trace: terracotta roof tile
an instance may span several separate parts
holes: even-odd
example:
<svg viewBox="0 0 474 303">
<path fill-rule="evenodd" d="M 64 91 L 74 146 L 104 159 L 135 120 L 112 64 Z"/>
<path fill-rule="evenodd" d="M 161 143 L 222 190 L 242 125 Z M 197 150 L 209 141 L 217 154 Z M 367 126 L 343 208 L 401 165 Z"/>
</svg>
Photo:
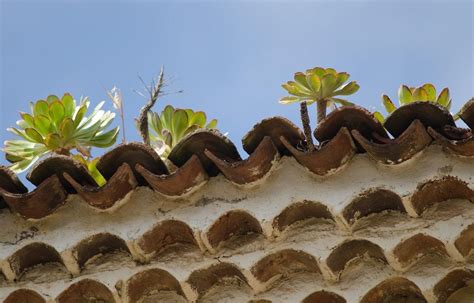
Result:
<svg viewBox="0 0 474 303">
<path fill-rule="evenodd" d="M 455 126 L 454 120 L 448 110 L 440 105 L 430 102 L 414 102 L 400 107 L 390 114 L 385 121 L 384 126 L 395 138 L 400 136 L 410 125 L 414 120 L 418 120 L 426 127 L 430 127 L 441 132 L 445 125 Z"/>
<path fill-rule="evenodd" d="M 351 136 L 347 128 L 344 127 L 339 130 L 338 133 L 325 144 L 320 146 L 311 152 L 304 152 L 292 147 L 286 139 L 282 137 L 281 140 L 298 162 L 316 175 L 324 175 L 332 173 L 343 167 L 347 163 L 348 163 L 355 153 L 356 149 Z"/>
<path fill-rule="evenodd" d="M 134 303 L 143 302 L 142 300 L 151 295 L 164 291 L 168 291 L 175 292 L 178 296 L 185 297 L 179 281 L 167 271 L 157 268 L 142 271 L 129 278 L 126 282 L 126 286 L 125 293 L 128 300 L 127 302 Z"/>
<path fill-rule="evenodd" d="M 467 258 L 470 254 L 474 253 L 474 223 L 466 227 L 461 233 L 454 243 L 457 249 L 463 256 Z"/>
<path fill-rule="evenodd" d="M 243 149 L 249 154 L 251 154 L 255 151 L 262 140 L 266 137 L 270 137 L 276 148 L 277 148 L 281 155 L 289 155 L 287 148 L 281 141 L 281 137 L 284 137 L 291 146 L 297 146 L 304 138 L 303 132 L 297 126 L 287 119 L 282 117 L 273 117 L 271 118 L 263 119 L 262 121 L 254 125 L 252 129 L 243 137 L 242 142 Z"/>
<path fill-rule="evenodd" d="M 440 179 L 430 180 L 419 185 L 411 198 L 411 202 L 418 215 L 420 215 L 429 207 L 434 204 L 451 199 L 467 199 L 474 203 L 474 190 L 469 188 L 466 182 L 451 176 L 447 176 Z"/>
<path fill-rule="evenodd" d="M 15 174 L 5 166 L 0 166 L 0 191 L 2 190 L 11 193 L 15 193 L 19 194 L 28 192 L 28 190 L 21 182 Z M 1 194 L 0 195 L 0 208 L 3 208 L 7 206 Z"/>
<path fill-rule="evenodd" d="M 273 228 L 280 232 L 284 230 L 289 226 L 297 222 L 313 218 L 317 218 L 328 219 L 334 221 L 334 217 L 326 205 L 318 202 L 308 201 L 303 201 L 294 203 L 287 207 L 278 215 L 274 219 L 272 224 Z"/>
<path fill-rule="evenodd" d="M 54 155 L 47 157 L 35 164 L 33 168 L 28 173 L 26 177 L 32 184 L 38 186 L 47 179 L 55 174 L 59 178 L 62 186 L 69 193 L 76 193 L 75 189 L 71 185 L 64 177 L 63 174 L 66 173 L 78 181 L 83 186 L 97 186 L 97 184 L 82 164 L 74 160 L 70 157 L 62 155 Z"/>
<path fill-rule="evenodd" d="M 183 166 L 193 155 L 197 155 L 203 166 L 210 176 L 214 176 L 218 174 L 219 171 L 212 161 L 208 157 L 205 153 L 206 150 L 212 152 L 215 156 L 227 161 L 239 161 L 241 158 L 234 144 L 226 137 L 216 130 L 200 129 L 184 137 L 172 150 L 168 157 L 169 160 L 179 167 Z"/>
<path fill-rule="evenodd" d="M 132 143 L 122 144 L 119 145 L 103 155 L 97 163 L 97 169 L 99 170 L 106 180 L 109 180 L 123 163 L 127 163 L 134 173 L 139 185 L 145 185 L 147 184 L 144 178 L 135 170 L 136 164 L 139 164 L 155 174 L 164 174 L 168 173 L 167 167 L 155 151 L 147 145 L 141 143 L 133 142 Z"/>
<path fill-rule="evenodd" d="M 374 188 L 369 190 L 368 190 L 361 193 L 350 202 L 343 210 L 342 215 L 349 225 L 355 224 L 358 219 L 369 215 L 386 211 L 398 211 L 402 213 L 407 213 L 403 205 L 401 197 L 395 193 L 389 190 L 381 188 Z"/>
<path fill-rule="evenodd" d="M 474 271 L 467 269 L 456 269 L 447 274 L 443 279 L 436 284 L 433 291 L 436 298 L 436 303 L 445 303 L 450 296 L 458 290 L 468 286 L 467 282 L 474 280 Z"/>
<path fill-rule="evenodd" d="M 251 269 L 252 274 L 261 282 L 267 282 L 272 279 L 281 277 L 292 273 L 303 272 L 321 273 L 318 263 L 315 257 L 303 251 L 299 251 L 291 249 L 285 249 L 266 256 L 257 262 Z"/>
<path fill-rule="evenodd" d="M 462 156 L 470 157 L 474 157 L 474 134 L 468 137 L 463 139 L 457 140 L 450 139 L 433 129 L 434 128 L 429 127 L 428 132 L 433 138 L 436 142 L 448 150 L 455 154 Z"/>
<path fill-rule="evenodd" d="M 249 184 L 259 180 L 269 173 L 269 172 L 273 166 L 273 162 L 279 158 L 279 154 L 277 149 L 269 136 L 265 136 L 255 150 L 250 155 L 246 160 L 232 162 L 221 159 L 215 155 L 210 151 L 206 149 L 205 152 L 206 156 L 214 163 L 227 179 L 237 184 L 242 185 Z"/>
<path fill-rule="evenodd" d="M 247 279 L 240 269 L 233 264 L 229 263 L 221 262 L 212 265 L 206 268 L 200 269 L 195 271 L 191 274 L 187 280 L 187 282 L 197 293 L 197 297 L 200 298 L 206 294 L 212 287 L 221 281 L 225 279 L 234 279 L 243 283 L 249 286 Z"/>
<path fill-rule="evenodd" d="M 138 186 L 138 183 L 133 172 L 128 163 L 123 163 L 108 180 L 106 184 L 100 187 L 98 186 L 83 186 L 70 175 L 66 172 L 64 173 L 64 177 L 74 188 L 82 199 L 91 206 L 97 209 L 104 210 L 113 207 L 117 201 L 121 200 L 131 191 Z"/>
<path fill-rule="evenodd" d="M 66 202 L 67 193 L 63 187 L 59 178 L 57 175 L 52 175 L 44 181 L 36 188 L 32 192 L 26 193 L 12 193 L 0 188 L 0 194 L 12 211 L 26 218 L 39 219 L 50 214 Z"/>
<path fill-rule="evenodd" d="M 24 303 L 22 302 L 31 303 L 46 303 L 46 301 L 41 295 L 34 291 L 30 289 L 18 289 L 9 294 L 9 295 L 4 301 L 4 303 Z"/>
<path fill-rule="evenodd" d="M 28 270 L 33 267 L 40 264 L 53 263 L 58 263 L 64 265 L 63 261 L 60 255 L 55 248 L 51 246 L 44 243 L 36 242 L 35 243 L 31 243 L 21 248 L 9 257 L 8 260 L 9 266 L 15 275 L 17 279 L 20 279 L 23 274 Z"/>
<path fill-rule="evenodd" d="M 329 303 L 346 303 L 346 300 L 342 297 L 335 293 L 327 291 L 321 290 L 322 291 L 317 291 L 307 296 L 302 302 L 303 303 L 324 303 L 322 302 Z"/>
<path fill-rule="evenodd" d="M 356 140 L 369 155 L 377 161 L 384 164 L 397 164 L 410 159 L 420 152 L 431 143 L 432 139 L 421 122 L 418 120 L 414 120 L 407 129 L 402 132 L 396 139 L 385 139 L 381 138 L 378 140 L 383 142 L 379 143 L 367 139 L 357 130 L 352 130 L 352 134 Z"/>
<path fill-rule="evenodd" d="M 404 300 L 405 302 L 416 303 L 427 303 L 426 299 L 417 285 L 411 281 L 405 278 L 399 277 L 388 279 L 382 282 L 369 291 L 362 299 L 359 303 L 378 303 L 382 302 Z"/>
<path fill-rule="evenodd" d="M 463 109 L 460 114 L 460 117 L 470 128 L 474 130 L 474 98 L 471 98 L 463 107 Z"/>
<path fill-rule="evenodd" d="M 341 128 L 346 128 L 350 131 L 357 129 L 365 138 L 372 138 L 373 133 L 375 133 L 382 137 L 388 138 L 387 134 L 380 122 L 370 112 L 363 108 L 358 106 L 343 106 L 333 111 L 322 121 L 320 123 L 314 133 L 314 135 L 319 142 L 323 142 L 332 139 L 338 133 Z"/>
<path fill-rule="evenodd" d="M 246 235 L 250 233 L 261 233 L 263 232 L 260 224 L 257 219 L 244 210 L 233 210 L 223 215 L 215 221 L 205 234 L 206 238 L 211 250 L 216 250 L 221 243 L 233 237 L 240 235 Z"/>
<path fill-rule="evenodd" d="M 166 220 L 160 222 L 140 237 L 137 242 L 137 245 L 143 253 L 143 254 L 149 258 L 159 254 L 172 247 L 176 247 L 178 245 L 190 245 L 199 248 L 192 229 L 185 223 L 177 220 Z"/>
<path fill-rule="evenodd" d="M 367 240 L 361 239 L 354 239 L 345 241 L 337 246 L 331 253 L 328 257 L 326 261 L 327 265 L 333 273 L 338 277 L 344 269 L 345 269 L 349 262 L 355 259 L 366 257 L 369 257 L 374 259 L 379 260 L 384 263 L 388 263 L 387 262 L 383 249 L 379 246 Z"/>
<path fill-rule="evenodd" d="M 393 251 L 394 255 L 397 260 L 405 269 L 409 267 L 420 259 L 428 255 L 433 254 L 438 255 L 444 257 L 449 257 L 444 244 L 439 240 L 431 236 L 424 234 L 419 233 L 409 238 L 404 240 L 395 247 Z"/>
<path fill-rule="evenodd" d="M 154 190 L 166 196 L 181 196 L 192 192 L 208 181 L 209 177 L 200 160 L 196 155 L 192 155 L 183 165 L 170 174 L 162 174 L 160 175 L 154 174 L 139 164 L 137 164 L 136 169 L 145 179 Z"/>
<path fill-rule="evenodd" d="M 96 234 L 82 240 L 78 243 L 72 248 L 72 255 L 76 260 L 78 264 L 80 269 L 84 268 L 87 261 L 98 255 L 102 255 L 115 252 L 116 251 L 123 251 L 129 254 L 131 253 L 124 240 L 117 236 L 109 233 L 99 233 L 101 234 Z"/>
<path fill-rule="evenodd" d="M 84 279 L 71 285 L 59 295 L 55 300 L 59 303 L 65 303 L 94 302 L 115 303 L 116 301 L 112 293 L 108 287 L 101 283 L 97 281 L 90 279 Z"/>
</svg>

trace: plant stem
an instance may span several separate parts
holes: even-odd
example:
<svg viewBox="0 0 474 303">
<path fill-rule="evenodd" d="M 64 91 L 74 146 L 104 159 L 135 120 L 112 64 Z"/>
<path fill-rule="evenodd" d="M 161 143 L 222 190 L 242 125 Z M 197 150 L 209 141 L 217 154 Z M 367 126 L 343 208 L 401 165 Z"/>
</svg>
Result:
<svg viewBox="0 0 474 303">
<path fill-rule="evenodd" d="M 309 114 L 308 115 L 307 105 L 306 101 L 300 103 L 300 113 L 304 131 L 304 136 L 305 134 L 307 146 L 309 151 L 314 151 L 315 147 L 312 138 L 312 134 L 311 130 Z"/>
<path fill-rule="evenodd" d="M 54 152 L 61 155 L 70 156 L 71 154 L 69 149 L 67 148 L 61 148 L 54 150 Z"/>
<path fill-rule="evenodd" d="M 323 99 L 316 102 L 317 106 L 317 120 L 318 126 L 325 117 L 326 119 L 326 113 L 328 100 L 327 99 Z"/>
<path fill-rule="evenodd" d="M 125 122 L 124 115 L 123 104 L 120 110 L 120 112 L 122 123 L 122 143 L 126 143 L 125 126 Z"/>
</svg>

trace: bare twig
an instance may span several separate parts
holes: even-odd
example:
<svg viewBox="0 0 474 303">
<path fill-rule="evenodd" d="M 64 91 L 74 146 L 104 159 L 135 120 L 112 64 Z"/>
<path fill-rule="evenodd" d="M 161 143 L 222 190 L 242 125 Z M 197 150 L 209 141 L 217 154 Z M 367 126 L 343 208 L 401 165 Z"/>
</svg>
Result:
<svg viewBox="0 0 474 303">
<path fill-rule="evenodd" d="M 140 114 L 137 120 L 138 122 L 138 128 L 141 136 L 145 144 L 149 145 L 150 143 L 149 133 L 148 126 L 148 114 L 151 109 L 162 94 L 161 92 L 164 85 L 164 69 L 162 66 L 160 73 L 156 82 L 153 80 L 150 87 L 146 86 L 146 84 L 140 76 L 139 78 L 144 85 L 146 90 L 149 94 L 149 99 L 147 103 L 141 108 Z"/>
</svg>

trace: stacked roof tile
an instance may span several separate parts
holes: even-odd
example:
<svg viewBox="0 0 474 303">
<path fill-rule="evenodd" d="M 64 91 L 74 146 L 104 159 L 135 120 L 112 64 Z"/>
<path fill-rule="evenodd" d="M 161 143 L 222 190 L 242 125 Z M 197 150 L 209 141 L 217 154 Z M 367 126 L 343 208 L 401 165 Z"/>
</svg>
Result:
<svg viewBox="0 0 474 303">
<path fill-rule="evenodd" d="M 249 157 L 243 161 L 234 144 L 217 131 L 203 130 L 187 135 L 168 156 L 174 167 L 167 166 L 150 147 L 139 143 L 122 144 L 103 155 L 96 166 L 108 182 L 99 188 L 83 167 L 67 157 L 55 156 L 44 159 L 28 172 L 27 179 L 37 187 L 30 192 L 7 168 L 0 168 L 0 205 L 9 208 L 0 213 L 0 219 L 9 225 L 0 235 L 12 238 L 1 242 L 0 299 L 10 302 L 173 302 L 390 302 L 391 298 L 403 298 L 408 302 L 447 302 L 458 291 L 474 281 L 474 160 L 474 102 L 460 116 L 470 129 L 458 128 L 449 112 L 433 103 L 419 102 L 401 107 L 390 115 L 383 126 L 365 109 L 358 107 L 343 107 L 332 112 L 313 133 L 321 144 L 312 153 L 302 149 L 303 131 L 282 117 L 266 119 L 255 125 L 241 142 Z M 351 277 L 363 266 L 375 268 L 370 277 L 360 274 L 356 283 Z M 226 287 L 241 289 L 237 298 Z M 122 256 L 111 261 L 103 256 Z M 385 221 L 377 221 L 388 214 L 393 214 Z M 216 284 L 225 289 L 216 293 Z M 50 276 L 40 278 L 34 272 Z"/>
</svg>

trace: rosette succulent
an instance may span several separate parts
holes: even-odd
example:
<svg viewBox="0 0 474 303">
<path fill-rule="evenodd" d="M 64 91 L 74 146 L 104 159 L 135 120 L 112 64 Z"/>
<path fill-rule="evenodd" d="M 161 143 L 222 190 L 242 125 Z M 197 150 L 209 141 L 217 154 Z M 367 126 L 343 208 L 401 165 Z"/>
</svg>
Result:
<svg viewBox="0 0 474 303">
<path fill-rule="evenodd" d="M 207 123 L 207 118 L 205 113 L 201 111 L 194 111 L 190 109 L 175 109 L 172 105 L 167 105 L 160 114 L 153 112 L 148 112 L 148 126 L 150 131 L 149 133 L 151 144 L 162 158 L 166 158 L 174 146 L 179 143 L 184 136 L 198 129 L 204 128 L 209 129 L 214 129 L 217 125 L 217 121 L 215 118 Z"/>
<path fill-rule="evenodd" d="M 317 109 L 317 119 L 318 125 L 326 116 L 327 107 L 333 104 L 354 105 L 345 99 L 339 98 L 339 96 L 350 95 L 358 91 L 359 86 L 355 81 L 347 82 L 350 76 L 347 72 L 338 72 L 332 68 L 326 68 L 316 67 L 303 72 L 298 72 L 294 74 L 294 81 L 289 81 L 281 85 L 290 95 L 280 99 L 280 104 L 288 104 L 298 102 L 300 103 L 300 113 L 306 140 L 307 147 L 310 151 L 314 150 L 314 146 L 311 133 L 310 121 L 307 108 L 308 104 L 316 103 Z"/>
<path fill-rule="evenodd" d="M 328 106 L 334 103 L 345 105 L 353 105 L 353 103 L 338 97 L 353 94 L 358 91 L 359 86 L 355 81 L 347 82 L 350 76 L 347 72 L 338 72 L 334 69 L 328 68 L 315 67 L 304 72 L 298 72 L 294 74 L 294 81 L 289 81 L 281 85 L 290 95 L 280 99 L 280 103 L 287 104 L 298 102 L 306 102 L 308 105 L 316 102 L 318 110 L 318 124 L 326 115 L 326 110 Z"/>
<path fill-rule="evenodd" d="M 20 112 L 21 120 L 17 121 L 18 128 L 10 127 L 9 131 L 22 139 L 16 140 L 6 140 L 3 150 L 6 154 L 6 159 L 12 163 L 11 169 L 16 172 L 21 172 L 27 169 L 40 158 L 50 153 L 54 153 L 71 156 L 73 150 L 89 159 L 91 146 L 103 148 L 111 146 L 115 143 L 119 129 L 118 127 L 108 130 L 107 129 L 113 120 L 115 115 L 113 112 L 101 110 L 104 102 L 99 103 L 90 115 L 86 116 L 90 103 L 89 98 L 81 98 L 78 106 L 72 95 L 65 93 L 62 99 L 52 94 L 45 99 L 30 103 L 31 113 Z"/>
<path fill-rule="evenodd" d="M 433 84 L 427 83 L 419 87 L 409 87 L 405 85 L 401 85 L 398 91 L 398 102 L 400 106 L 401 106 L 415 102 L 422 101 L 435 103 L 440 105 L 450 110 L 452 101 L 450 97 L 450 93 L 448 88 L 443 88 L 437 97 L 436 93 L 436 89 Z M 386 110 L 390 114 L 398 108 L 387 95 L 383 94 L 382 97 L 382 102 Z M 376 112 L 375 115 L 382 123 L 384 121 L 384 117 L 380 112 Z"/>
</svg>

